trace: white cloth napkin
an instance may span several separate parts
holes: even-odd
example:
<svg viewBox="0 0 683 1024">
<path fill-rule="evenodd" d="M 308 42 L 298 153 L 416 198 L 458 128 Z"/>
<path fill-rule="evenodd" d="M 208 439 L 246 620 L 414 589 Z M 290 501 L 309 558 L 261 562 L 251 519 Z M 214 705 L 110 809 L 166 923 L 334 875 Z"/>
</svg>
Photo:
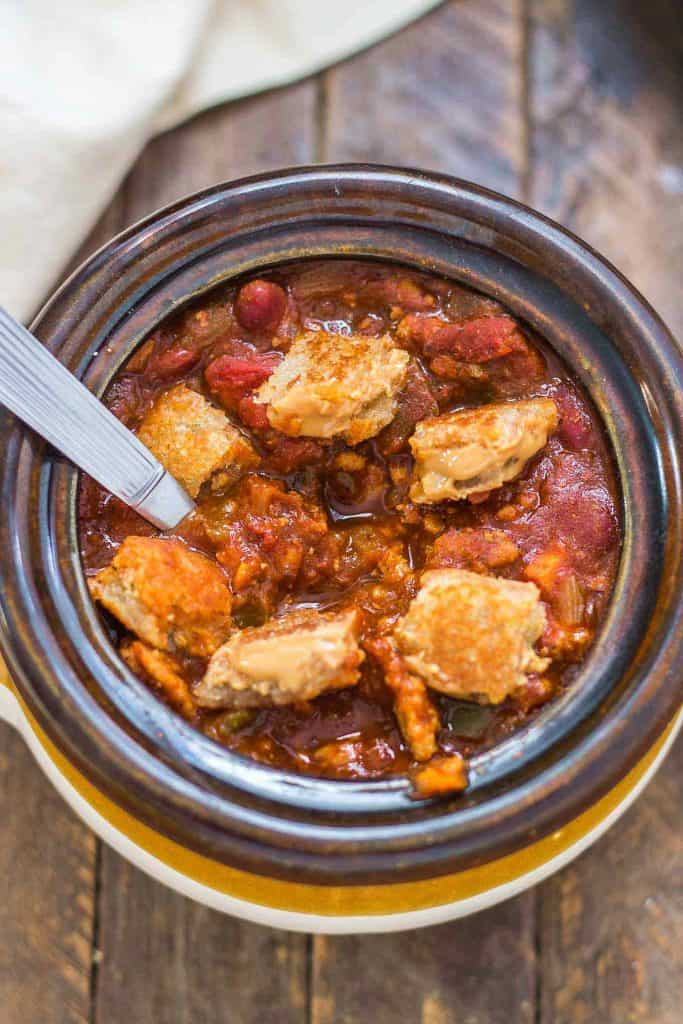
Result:
<svg viewBox="0 0 683 1024">
<path fill-rule="evenodd" d="M 0 303 L 22 320 L 30 316 L 100 213 L 147 139 L 207 106 L 295 80 L 368 45 L 435 5 L 433 0 L 157 0 L 0 0 Z"/>
</svg>

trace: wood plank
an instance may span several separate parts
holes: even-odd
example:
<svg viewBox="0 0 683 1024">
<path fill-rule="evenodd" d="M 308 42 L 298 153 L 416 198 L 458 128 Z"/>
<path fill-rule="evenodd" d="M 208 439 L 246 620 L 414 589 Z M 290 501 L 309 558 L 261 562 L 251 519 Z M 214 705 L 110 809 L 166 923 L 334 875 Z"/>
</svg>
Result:
<svg viewBox="0 0 683 1024">
<path fill-rule="evenodd" d="M 243 923 L 200 906 L 171 892 L 141 873 L 108 848 L 103 848 L 99 941 L 101 949 L 98 974 L 95 1024 L 213 1024 L 217 1021 L 233 1024 L 300 1024 L 306 1019 L 307 993 L 307 937 L 294 935 Z"/>
<path fill-rule="evenodd" d="M 105 847 L 102 851 L 93 1020 L 98 1024 L 158 1024 L 212 1024 L 217 1019 L 244 1024 L 300 1024 L 307 1016 L 308 939 L 242 923 L 180 897 L 142 874 Z M 128 223 L 187 193 L 218 181 L 314 158 L 316 83 L 310 81 L 286 90 L 212 110 L 149 143 L 120 191 L 124 221 Z"/>
<path fill-rule="evenodd" d="M 680 280 L 683 263 L 683 134 L 679 128 L 683 98 L 683 27 L 679 5 L 669 0 L 655 0 L 642 4 L 619 0 L 531 0 L 530 106 L 533 121 L 531 203 L 572 228 L 615 263 L 638 286 L 679 336 L 683 328 Z"/>
<path fill-rule="evenodd" d="M 0 838 L 0 1018 L 3 1024 L 24 1024 L 35 1021 L 44 1024 L 85 1024 L 89 1023 L 91 948 L 94 914 L 95 872 L 95 838 L 75 817 L 41 773 L 19 736 L 6 725 L 0 725 L 0 818 L 3 823 Z"/>
<path fill-rule="evenodd" d="M 19 736 L 8 727 L 0 723 L 0 819 L 4 823 L 0 835 L 0 1014 L 1 1024 L 24 1024 L 28 1021 L 43 1024 L 85 1024 L 90 1021 L 92 950 L 96 913 L 98 845 L 96 838 L 74 815 L 41 772 Z M 105 211 L 63 276 L 122 227 L 122 205 L 117 197 Z"/>
<path fill-rule="evenodd" d="M 524 38 L 521 0 L 457 0 L 443 6 L 371 50 L 326 73 L 321 157 L 326 160 L 364 160 L 407 165 L 444 171 L 514 195 L 519 194 L 525 162 L 525 134 L 521 110 L 524 89 L 521 71 Z"/>
<path fill-rule="evenodd" d="M 315 937 L 312 981 L 311 1024 L 356 1024 L 367 1021 L 377 1024 L 394 1024 L 398 1021 L 446 1024 L 532 1024 L 535 1018 L 534 896 L 524 896 L 463 921 L 423 930 L 383 936 Z"/>
<path fill-rule="evenodd" d="M 529 90 L 531 122 L 530 198 L 532 203 L 577 231 L 631 277 L 677 331 L 683 326 L 683 310 L 680 305 L 681 223 L 683 183 L 683 138 L 680 131 L 682 33 L 678 5 L 661 0 L 642 5 L 614 0 L 595 5 L 588 0 L 531 0 Z M 683 834 L 681 823 L 683 744 L 679 741 L 676 751 L 641 801 L 599 845 L 542 888 L 540 895 L 541 1020 L 550 1024 L 603 1024 L 606 1020 L 672 1024 L 680 1019 L 680 997 L 683 974 Z"/>
<path fill-rule="evenodd" d="M 326 73 L 321 116 L 320 156 L 326 160 L 371 160 L 437 169 L 474 180 L 512 195 L 521 195 L 526 164 L 522 65 L 524 30 L 522 5 L 514 0 L 465 0 L 445 5 L 390 40 Z M 535 1019 L 535 895 L 526 895 L 471 919 L 418 932 L 393 935 L 314 939 L 311 1006 L 313 1024 L 349 1024 L 364 1021 L 382 1024 L 399 1020 L 429 1024 L 525 1024 Z"/>
<path fill-rule="evenodd" d="M 540 893 L 541 997 L 541 1024 L 603 1024 L 614 1021 L 635 1024 L 678 1024 L 681 1019 L 681 994 L 683 990 L 683 830 L 680 823 L 683 800 L 683 742 L 679 742 L 664 767 L 634 808 L 592 850 L 543 886 Z"/>
<path fill-rule="evenodd" d="M 288 88 L 204 112 L 178 128 L 165 133 L 149 143 L 134 166 L 122 188 L 125 204 L 125 222 L 130 223 L 187 194 L 222 181 L 286 166 L 310 162 L 314 158 L 317 87 L 313 79 Z"/>
</svg>

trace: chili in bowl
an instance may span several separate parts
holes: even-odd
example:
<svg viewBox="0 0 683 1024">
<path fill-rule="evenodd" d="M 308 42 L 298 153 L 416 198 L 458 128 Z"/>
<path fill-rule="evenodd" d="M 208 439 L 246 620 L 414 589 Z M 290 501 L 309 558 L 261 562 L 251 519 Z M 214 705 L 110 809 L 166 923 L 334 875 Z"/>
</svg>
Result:
<svg viewBox="0 0 683 1024">
<path fill-rule="evenodd" d="M 179 890 L 222 910 L 283 927 L 328 931 L 384 930 L 432 923 L 481 909 L 548 875 L 600 835 L 651 778 L 680 725 L 682 364 L 679 348 L 636 291 L 584 244 L 529 209 L 472 185 L 421 172 L 345 166 L 287 171 L 219 186 L 167 208 L 119 236 L 76 272 L 32 325 L 38 336 L 132 428 L 196 499 L 197 511 L 172 534 L 158 534 L 8 417 L 2 461 L 2 648 L 12 677 L 0 691 L 0 711 L 17 724 L 55 784 L 97 832 L 140 866 Z"/>
<path fill-rule="evenodd" d="M 422 797 L 464 789 L 467 757 L 509 736 L 566 688 L 597 632 L 615 580 L 620 544 L 619 503 L 609 451 L 595 410 L 569 370 L 498 303 L 458 284 L 391 265 L 330 259 L 303 263 L 219 289 L 160 325 L 117 375 L 104 398 L 197 500 L 197 512 L 165 537 L 89 479 L 82 480 L 79 510 L 82 555 L 92 594 L 122 628 L 118 646 L 125 663 L 166 702 L 215 741 L 279 769 L 339 779 L 375 779 L 408 772 Z"/>
</svg>

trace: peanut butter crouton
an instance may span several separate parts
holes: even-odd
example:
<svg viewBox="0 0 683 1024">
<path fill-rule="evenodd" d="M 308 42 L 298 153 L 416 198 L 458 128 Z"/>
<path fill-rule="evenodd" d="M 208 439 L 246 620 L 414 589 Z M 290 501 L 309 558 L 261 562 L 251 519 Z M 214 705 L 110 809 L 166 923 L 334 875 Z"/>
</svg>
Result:
<svg viewBox="0 0 683 1024">
<path fill-rule="evenodd" d="M 519 475 L 530 458 L 542 448 L 560 420 L 556 404 L 550 399 L 536 398 L 527 400 L 496 403 L 458 411 L 419 422 L 410 443 L 415 460 L 414 477 L 410 492 L 411 499 L 419 504 L 461 499 L 497 488 Z"/>
<path fill-rule="evenodd" d="M 255 466 L 259 461 L 259 457 L 250 443 L 231 423 L 223 412 L 212 405 L 200 394 L 180 383 L 161 395 L 144 418 L 137 435 L 162 464 L 182 485 L 192 498 L 196 498 L 203 484 L 210 480 L 213 488 L 225 487 L 236 480 L 243 470 Z"/>
<path fill-rule="evenodd" d="M 431 687 L 451 697 L 493 704 L 498 704 L 524 686 L 529 674 L 544 672 L 550 661 L 538 656 L 532 645 L 541 637 L 546 624 L 546 616 L 536 585 L 452 569 L 427 571 L 423 576 L 420 589 L 405 615 L 397 624 L 394 634 L 398 648 L 408 667 Z"/>
<path fill-rule="evenodd" d="M 97 574 L 89 583 L 92 595 L 126 627 L 151 646 L 169 652 L 180 651 L 202 657 L 210 656 L 231 632 L 231 596 L 222 571 L 206 557 L 190 549 L 181 541 L 176 539 L 129 536 L 122 544 L 111 563 Z"/>
<path fill-rule="evenodd" d="M 294 437 L 302 435 L 327 439 L 341 434 L 351 446 L 374 436 L 392 420 L 397 410 L 396 397 L 406 379 L 409 357 L 408 353 L 395 345 L 389 336 L 340 335 L 319 331 L 311 331 L 297 337 L 285 357 L 255 395 L 256 401 L 267 405 L 268 420 L 272 427 Z"/>
<path fill-rule="evenodd" d="M 345 688 L 356 685 L 364 655 L 358 645 L 359 613 L 355 610 L 339 614 L 321 614 L 309 609 L 272 620 L 264 626 L 244 629 L 228 641 L 213 655 L 204 678 L 194 692 L 195 698 L 203 708 L 240 708 L 290 704 L 310 700 L 329 690 Z"/>
</svg>

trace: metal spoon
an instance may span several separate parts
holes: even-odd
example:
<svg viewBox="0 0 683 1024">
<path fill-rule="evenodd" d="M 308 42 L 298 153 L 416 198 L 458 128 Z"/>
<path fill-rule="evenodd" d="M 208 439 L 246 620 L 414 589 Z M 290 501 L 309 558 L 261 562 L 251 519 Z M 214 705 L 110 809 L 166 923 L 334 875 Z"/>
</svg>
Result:
<svg viewBox="0 0 683 1024">
<path fill-rule="evenodd" d="M 30 427 L 108 490 L 160 529 L 173 528 L 193 510 L 194 503 L 182 488 L 132 432 L 128 429 L 22 325 L 0 307 L 0 402 Z"/>
</svg>

